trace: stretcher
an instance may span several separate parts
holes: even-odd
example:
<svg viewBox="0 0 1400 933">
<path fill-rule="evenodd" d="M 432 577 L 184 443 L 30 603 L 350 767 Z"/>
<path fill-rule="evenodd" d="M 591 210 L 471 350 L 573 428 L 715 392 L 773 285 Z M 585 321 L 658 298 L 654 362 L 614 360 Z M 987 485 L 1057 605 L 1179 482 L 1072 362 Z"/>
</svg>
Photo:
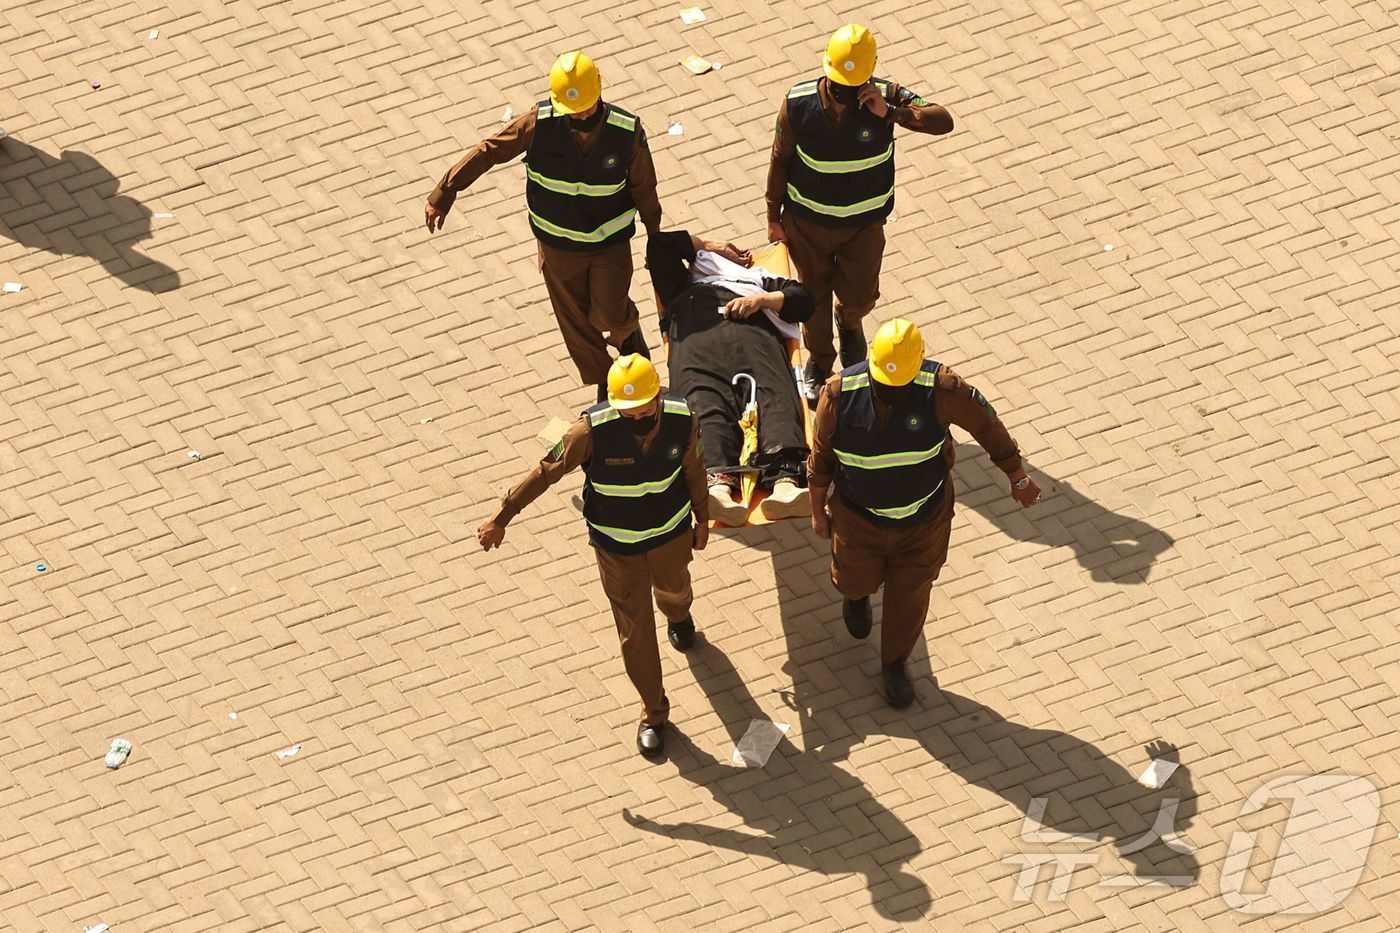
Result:
<svg viewBox="0 0 1400 933">
<path fill-rule="evenodd" d="M 752 252 L 753 264 L 774 276 L 792 279 L 798 278 L 793 269 L 786 245 L 782 242 L 770 244 Z M 805 401 L 801 400 L 802 377 L 801 340 L 788 338 L 784 342 L 800 403 L 799 410 L 803 412 L 804 430 L 809 450 L 813 443 L 813 423 L 812 416 Z M 767 494 L 766 490 L 759 488 L 754 490 L 748 504 L 749 508 L 745 525 L 755 525 L 768 524 L 774 521 L 764 516 L 758 507 Z M 669 358 L 669 339 L 664 330 L 661 335 L 663 358 Z M 756 475 L 757 471 L 741 467 L 734 471 Z M 659 316 L 662 306 L 659 296 L 654 295 Z M 714 521 L 712 527 L 731 527 L 726 524 Z M 762 418 L 762 412 L 757 412 L 757 417 Z"/>
</svg>

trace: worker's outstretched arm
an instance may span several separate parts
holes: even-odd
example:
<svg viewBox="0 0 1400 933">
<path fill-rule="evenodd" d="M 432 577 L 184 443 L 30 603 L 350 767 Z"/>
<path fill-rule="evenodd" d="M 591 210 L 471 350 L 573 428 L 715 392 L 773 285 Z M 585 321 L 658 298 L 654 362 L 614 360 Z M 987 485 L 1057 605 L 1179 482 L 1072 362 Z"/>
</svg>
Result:
<svg viewBox="0 0 1400 933">
<path fill-rule="evenodd" d="M 591 458 L 591 437 L 586 418 L 582 416 L 568 430 L 565 435 L 530 473 L 506 494 L 496 515 L 479 527 L 478 538 L 484 550 L 489 550 L 499 545 L 503 539 L 506 526 L 521 510 L 535 500 L 548 488 Z"/>
<path fill-rule="evenodd" d="M 786 98 L 778 110 L 766 189 L 766 200 L 768 239 L 772 242 L 779 242 L 785 239 L 780 222 L 782 207 L 786 197 L 789 165 L 797 143 L 788 123 Z"/>
<path fill-rule="evenodd" d="M 636 130 L 636 141 L 628 170 L 629 192 L 638 211 L 638 215 L 649 235 L 660 233 L 662 211 L 657 193 L 657 178 L 645 131 L 638 118 Z"/>
<path fill-rule="evenodd" d="M 690 438 L 682 460 L 685 479 L 692 504 L 692 510 L 695 526 L 693 534 L 693 546 L 695 550 L 703 550 L 707 542 L 709 527 L 709 513 L 708 482 L 703 457 L 703 443 L 700 432 L 700 423 L 698 417 L 692 415 L 692 428 Z"/>
<path fill-rule="evenodd" d="M 426 223 L 430 233 L 440 229 L 459 192 L 466 189 L 491 167 L 508 162 L 525 152 L 532 142 L 536 121 L 536 108 L 532 107 L 529 111 L 517 118 L 495 135 L 484 140 L 467 152 L 465 156 L 446 173 L 428 198 L 425 209 Z"/>
<path fill-rule="evenodd" d="M 1040 493 L 1039 487 L 1027 476 L 1018 446 L 985 396 L 948 367 L 940 367 L 937 377 L 938 394 L 937 399 L 938 415 L 944 424 L 955 424 L 968 431 L 987 452 L 995 465 L 1007 474 L 1013 496 L 1024 508 L 1034 504 Z M 1025 479 L 1025 483 L 1018 488 L 1016 484 Z"/>
</svg>

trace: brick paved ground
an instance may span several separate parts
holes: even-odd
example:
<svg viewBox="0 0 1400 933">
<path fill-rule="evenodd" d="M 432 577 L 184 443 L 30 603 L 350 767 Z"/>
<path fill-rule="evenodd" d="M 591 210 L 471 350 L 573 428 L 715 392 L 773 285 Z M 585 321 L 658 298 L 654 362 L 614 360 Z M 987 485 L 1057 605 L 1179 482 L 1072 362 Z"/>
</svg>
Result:
<svg viewBox="0 0 1400 933">
<path fill-rule="evenodd" d="M 652 134 L 668 222 L 754 243 L 762 236 L 761 184 L 778 96 L 813 69 L 827 32 L 856 13 L 848 4 L 712 2 L 707 24 L 683 28 L 671 3 L 253 0 L 83 3 L 5 0 L 0 38 L 0 273 L 25 288 L 0 300 L 0 926 L 7 930 L 351 930 L 1229 929 L 1392 930 L 1400 921 L 1396 834 L 1400 394 L 1399 30 L 1393 2 L 875 3 L 859 13 L 881 37 L 881 71 L 949 106 L 959 125 L 950 138 L 901 138 L 900 190 L 879 316 L 912 316 L 947 360 L 994 397 L 1048 492 L 1033 514 L 1017 513 L 981 452 L 963 447 L 954 550 L 934 602 L 918 706 L 901 716 L 878 699 L 875 650 L 845 636 L 821 547 L 797 522 L 720 536 L 696 565 L 700 650 L 663 657 L 680 735 L 661 765 L 633 754 L 633 697 L 566 482 L 513 525 L 503 551 L 483 557 L 471 535 L 503 489 L 541 453 L 540 428 L 584 405 L 550 317 L 523 214 L 519 165 L 488 175 L 431 240 L 421 229 L 421 200 L 462 149 L 538 98 L 553 54 L 580 45 L 601 59 L 609 95 L 639 113 Z M 1281 841 L 1289 805 L 1240 814 L 1255 789 L 1282 774 L 1362 775 L 1301 846 Z M 753 717 L 793 725 L 765 770 L 740 772 L 723 763 Z M 1185 768 L 1159 793 L 1133 784 L 1156 738 L 1179 745 Z M 1190 857 L 1157 842 L 1124 854 L 1171 799 Z M 1085 865 L 1072 874 L 1017 891 L 1022 866 L 1054 852 Z M 1048 832 L 1098 834 L 1098 842 L 1022 834 L 1037 797 Z M 117 773 L 99 763 L 116 734 L 137 746 Z M 698 79 L 675 64 L 692 50 L 726 66 Z M 1287 906 L 1290 889 L 1322 915 L 1251 915 Z M 1257 853 L 1225 858 L 1239 831 L 1258 833 Z M 1345 862 L 1372 846 L 1355 890 L 1335 906 L 1351 882 Z M 1365 820 L 1370 784 L 1381 789 L 1380 826 Z M 1171 873 L 1182 886 L 1134 883 Z"/>
</svg>

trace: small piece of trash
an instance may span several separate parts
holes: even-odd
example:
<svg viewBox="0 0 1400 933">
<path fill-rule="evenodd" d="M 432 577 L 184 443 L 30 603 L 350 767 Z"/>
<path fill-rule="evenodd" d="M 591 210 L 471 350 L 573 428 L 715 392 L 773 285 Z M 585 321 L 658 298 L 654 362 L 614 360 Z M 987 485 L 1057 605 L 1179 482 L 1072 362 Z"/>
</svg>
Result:
<svg viewBox="0 0 1400 933">
<path fill-rule="evenodd" d="M 1173 773 L 1179 767 L 1179 763 L 1162 759 L 1153 759 L 1138 780 L 1140 784 L 1152 789 L 1161 789 Z"/>
<path fill-rule="evenodd" d="M 681 136 L 684 132 L 682 124 L 679 122 L 670 122 L 668 126 L 668 135 L 675 136 Z"/>
<path fill-rule="evenodd" d="M 153 214 L 153 219 L 167 219 L 172 218 L 175 216 L 173 212 L 157 212 Z"/>
<path fill-rule="evenodd" d="M 419 420 L 419 424 L 427 424 L 433 421 L 433 417 L 425 417 Z"/>
<path fill-rule="evenodd" d="M 44 572 L 48 569 L 46 563 L 41 562 L 36 565 L 36 571 L 40 572 Z"/>
<path fill-rule="evenodd" d="M 705 22 L 707 18 L 703 10 L 697 7 L 681 9 L 679 12 L 680 18 L 684 24 L 689 25 Z"/>
<path fill-rule="evenodd" d="M 509 123 L 514 118 L 513 108 L 508 105 L 504 110 L 499 121 L 503 124 Z"/>
<path fill-rule="evenodd" d="M 4 293 L 17 293 L 21 292 L 23 287 L 21 283 L 15 282 L 5 282 L 3 285 L 3 289 Z"/>
<path fill-rule="evenodd" d="M 690 72 L 698 76 L 709 72 L 713 67 L 712 63 L 696 55 L 692 54 L 680 60 L 679 63 Z"/>
<path fill-rule="evenodd" d="M 713 71 L 717 71 L 722 70 L 723 64 L 719 62 L 712 62 L 711 64 Z"/>
<path fill-rule="evenodd" d="M 83 928 L 83 933 L 108 933 L 110 928 L 108 924 L 104 923 L 99 923 L 93 926 Z"/>
<path fill-rule="evenodd" d="M 736 745 L 732 758 L 733 763 L 746 767 L 763 767 L 789 728 L 788 724 L 756 719 L 751 721 L 749 728 Z"/>
<path fill-rule="evenodd" d="M 91 89 L 100 89 L 102 86 L 100 82 L 90 82 Z"/>
<path fill-rule="evenodd" d="M 237 720 L 239 714 L 235 711 L 230 711 L 227 717 L 231 720 Z"/>
<path fill-rule="evenodd" d="M 283 760 L 296 755 L 300 752 L 302 746 L 298 743 L 279 750 L 275 753 L 278 759 Z"/>
<path fill-rule="evenodd" d="M 537 435 L 537 439 L 552 447 L 562 440 L 572 423 L 554 416 Z"/>
<path fill-rule="evenodd" d="M 1106 243 L 1104 246 L 1104 252 L 1111 252 L 1114 248 L 1114 244 L 1110 243 Z"/>
<path fill-rule="evenodd" d="M 116 769 L 126 760 L 132 749 L 132 744 L 129 740 L 118 738 L 113 740 L 110 748 L 105 758 L 105 764 L 108 769 Z"/>
<path fill-rule="evenodd" d="M 152 29 L 148 35 L 148 39 L 155 39 L 159 37 L 159 29 Z"/>
<path fill-rule="evenodd" d="M 187 457 L 191 459 L 200 459 L 202 455 L 199 451 L 191 449 L 187 453 Z"/>
</svg>

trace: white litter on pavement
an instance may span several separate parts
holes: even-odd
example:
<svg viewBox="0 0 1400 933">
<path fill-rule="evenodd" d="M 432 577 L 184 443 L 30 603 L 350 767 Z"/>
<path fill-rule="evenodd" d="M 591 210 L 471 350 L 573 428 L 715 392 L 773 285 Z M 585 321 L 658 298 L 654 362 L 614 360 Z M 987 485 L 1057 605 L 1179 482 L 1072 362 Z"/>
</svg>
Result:
<svg viewBox="0 0 1400 933">
<path fill-rule="evenodd" d="M 1104 252 L 1111 252 L 1114 248 L 1114 244 L 1110 243 L 1106 243 L 1104 246 Z"/>
<path fill-rule="evenodd" d="M 148 35 L 148 39 L 155 39 L 159 37 L 159 29 L 152 29 Z"/>
<path fill-rule="evenodd" d="M 732 758 L 733 763 L 746 767 L 763 767 L 790 727 L 788 724 L 756 719 L 751 721 L 749 728 L 736 745 Z"/>
<path fill-rule="evenodd" d="M 171 212 L 158 212 L 153 215 L 154 219 L 166 219 L 173 218 L 175 215 Z"/>
<path fill-rule="evenodd" d="M 21 283 L 13 282 L 5 282 L 3 285 L 3 291 L 6 293 L 17 293 L 21 292 L 23 287 Z"/>
<path fill-rule="evenodd" d="M 681 9 L 679 12 L 680 17 L 684 24 L 690 25 L 706 21 L 706 16 L 702 9 L 697 7 Z"/>
<path fill-rule="evenodd" d="M 504 110 L 501 116 L 501 124 L 507 124 L 514 118 L 513 108 L 508 105 Z"/>
<path fill-rule="evenodd" d="M 195 450 L 189 450 L 187 453 L 187 457 L 191 459 L 200 459 L 202 455 L 199 451 Z"/>
<path fill-rule="evenodd" d="M 296 755 L 300 752 L 302 746 L 298 743 L 277 751 L 276 755 L 280 761 Z"/>
<path fill-rule="evenodd" d="M 118 738 L 113 740 L 112 744 L 105 758 L 105 764 L 108 769 L 116 769 L 127 759 L 133 747 L 131 742 L 123 738 Z"/>
<path fill-rule="evenodd" d="M 228 715 L 230 720 L 237 720 L 239 713 L 231 711 Z"/>
<path fill-rule="evenodd" d="M 1161 759 L 1153 759 L 1138 780 L 1140 784 L 1153 789 L 1160 789 L 1179 766 L 1178 762 L 1169 761 Z"/>
<path fill-rule="evenodd" d="M 104 923 L 99 923 L 91 927 L 83 927 L 83 933 L 107 933 L 110 928 L 108 924 Z"/>
<path fill-rule="evenodd" d="M 698 76 L 709 72 L 713 67 L 712 63 L 697 55 L 691 54 L 680 60 L 680 63 L 685 69 Z"/>
<path fill-rule="evenodd" d="M 671 122 L 668 126 L 668 135 L 675 136 L 681 136 L 684 132 L 682 124 L 679 122 Z"/>
</svg>

